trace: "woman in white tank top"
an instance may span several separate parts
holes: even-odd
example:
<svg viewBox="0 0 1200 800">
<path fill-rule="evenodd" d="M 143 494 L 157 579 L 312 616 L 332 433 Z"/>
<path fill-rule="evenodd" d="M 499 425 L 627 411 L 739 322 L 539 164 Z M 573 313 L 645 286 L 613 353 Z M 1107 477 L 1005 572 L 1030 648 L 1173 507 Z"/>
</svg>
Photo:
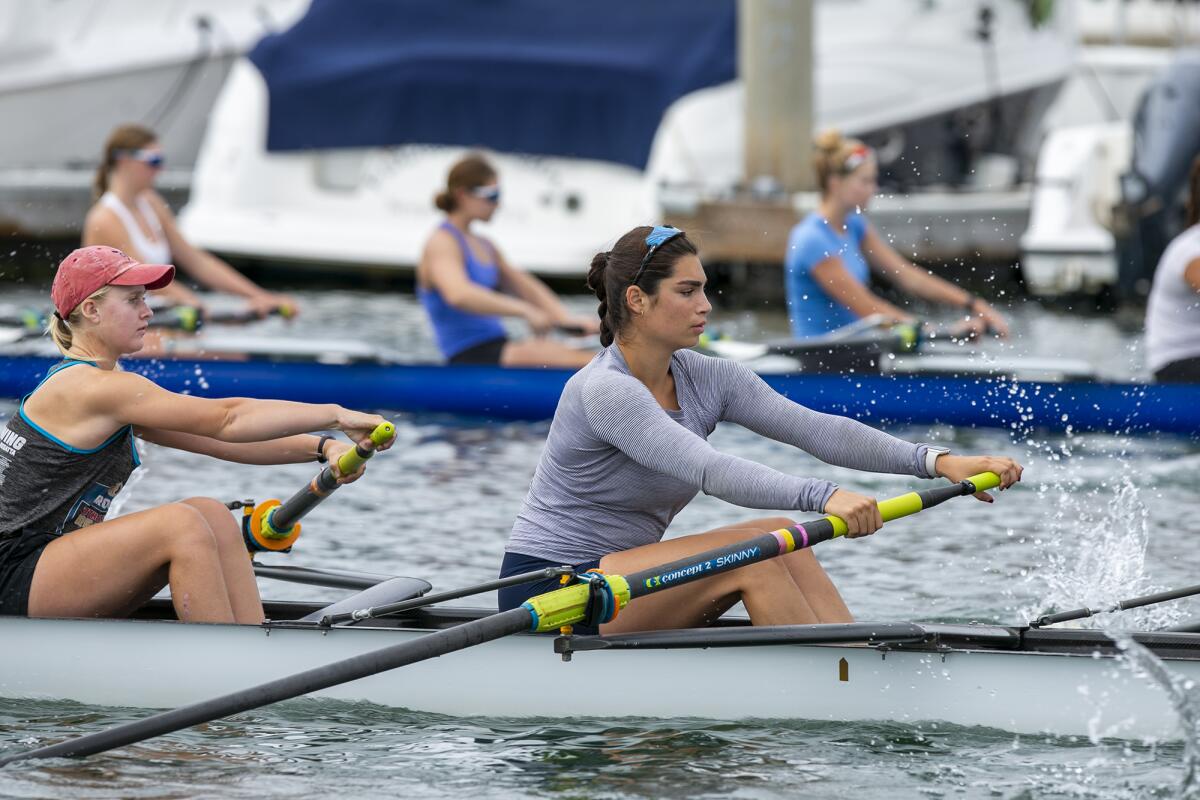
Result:
<svg viewBox="0 0 1200 800">
<path fill-rule="evenodd" d="M 115 129 L 106 142 L 102 161 L 93 186 L 97 201 L 89 211 L 84 224 L 83 246 L 104 245 L 120 249 L 145 263 L 174 264 L 203 288 L 245 297 L 252 310 L 263 316 L 276 310 L 286 310 L 289 316 L 299 310 L 295 300 L 288 296 L 267 291 L 241 274 L 226 262 L 190 244 L 179 231 L 173 213 L 152 185 L 163 163 L 163 155 L 155 134 L 142 126 L 124 125 Z M 158 294 L 173 303 L 203 308 L 201 298 L 177 280 Z"/>
<path fill-rule="evenodd" d="M 1168 244 L 1156 268 L 1146 316 L 1146 351 L 1147 365 L 1159 383 L 1200 383 L 1200 156 L 1193 163 L 1190 174 L 1187 213 L 1187 228 Z"/>
</svg>

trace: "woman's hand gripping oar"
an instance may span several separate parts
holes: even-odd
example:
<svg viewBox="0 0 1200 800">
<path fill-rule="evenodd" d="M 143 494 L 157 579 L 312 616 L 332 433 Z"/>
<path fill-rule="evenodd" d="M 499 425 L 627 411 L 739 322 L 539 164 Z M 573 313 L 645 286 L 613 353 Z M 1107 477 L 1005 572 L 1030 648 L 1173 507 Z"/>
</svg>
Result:
<svg viewBox="0 0 1200 800">
<path fill-rule="evenodd" d="M 670 564 L 626 576 L 589 574 L 590 580 L 535 597 L 518 608 L 432 633 L 413 641 L 390 646 L 107 730 L 45 747 L 0 758 L 0 766 L 24 759 L 91 755 L 334 686 L 522 632 L 553 632 L 564 626 L 585 622 L 602 623 L 611 620 L 623 606 L 639 597 L 807 547 L 845 534 L 848 526 L 838 517 L 826 516 L 730 546 L 709 551 Z M 984 473 L 954 484 L 903 495 L 878 503 L 885 522 L 914 514 L 950 499 L 1000 486 L 1000 477 L 993 473 Z"/>
<path fill-rule="evenodd" d="M 378 425 L 364 440 L 333 457 L 330 462 L 310 483 L 283 502 L 273 499 L 255 505 L 251 501 L 243 521 L 243 534 L 250 552 L 277 551 L 288 552 L 301 533 L 300 520 L 341 485 L 357 480 L 366 462 L 375 452 L 389 448 L 395 437 L 395 425 L 386 422 Z"/>
</svg>

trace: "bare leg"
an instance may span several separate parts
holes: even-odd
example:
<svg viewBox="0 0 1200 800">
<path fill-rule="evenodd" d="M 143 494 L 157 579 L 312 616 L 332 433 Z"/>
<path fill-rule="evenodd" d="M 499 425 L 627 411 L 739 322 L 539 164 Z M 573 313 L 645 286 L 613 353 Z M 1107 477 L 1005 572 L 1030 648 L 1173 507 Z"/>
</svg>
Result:
<svg viewBox="0 0 1200 800">
<path fill-rule="evenodd" d="M 82 528 L 53 541 L 44 550 L 33 575 L 29 600 L 30 617 L 111 616 L 127 613 L 131 606 L 169 582 L 177 616 L 184 621 L 232 622 L 234 618 L 213 533 L 200 510 L 182 503 L 173 503 Z"/>
<path fill-rule="evenodd" d="M 590 362 L 595 355 L 594 351 L 576 349 L 552 340 L 542 339 L 529 339 L 518 341 L 511 341 L 505 344 L 502 354 L 501 362 L 503 366 L 513 367 L 524 366 L 539 366 L 578 369 Z"/>
<path fill-rule="evenodd" d="M 229 601 L 235 620 L 240 623 L 260 624 L 265 617 L 250 557 L 247 551 L 238 522 L 224 505 L 213 498 L 196 497 L 181 501 L 201 512 L 212 532 L 216 543 Z"/>
<path fill-rule="evenodd" d="M 852 622 L 853 617 L 840 594 L 811 549 L 804 549 L 779 558 L 791 574 L 794 581 L 804 595 L 806 600 L 821 623 Z"/>
<path fill-rule="evenodd" d="M 601 628 L 604 633 L 690 627 L 710 624 L 739 600 L 744 603 L 755 625 L 804 624 L 842 620 L 823 618 L 809 601 L 805 588 L 797 584 L 797 575 L 806 580 L 814 575 L 813 566 L 831 590 L 833 585 L 810 554 L 811 566 L 803 562 L 795 567 L 784 562 L 789 556 L 757 563 L 639 599 L 622 611 L 617 619 Z M 607 556 L 601 562 L 601 569 L 609 573 L 625 574 L 682 558 L 710 549 L 750 539 L 764 532 L 788 526 L 793 521 L 783 518 L 767 518 L 729 526 L 704 533 L 660 542 Z M 814 594 L 825 612 L 833 609 L 825 589 L 821 587 Z"/>
</svg>

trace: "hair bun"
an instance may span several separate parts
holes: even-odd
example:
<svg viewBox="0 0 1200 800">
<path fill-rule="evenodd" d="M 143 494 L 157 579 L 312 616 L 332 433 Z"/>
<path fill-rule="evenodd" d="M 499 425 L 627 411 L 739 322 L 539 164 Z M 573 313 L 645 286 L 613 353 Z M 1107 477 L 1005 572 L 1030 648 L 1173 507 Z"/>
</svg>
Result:
<svg viewBox="0 0 1200 800">
<path fill-rule="evenodd" d="M 586 281 L 587 287 L 603 302 L 606 298 L 606 284 L 605 279 L 610 255 L 610 251 L 603 251 L 595 254 L 591 262 Z"/>
<path fill-rule="evenodd" d="M 835 152 L 840 148 L 843 142 L 843 137 L 839 130 L 833 129 L 828 129 L 818 134 L 814 139 L 814 145 L 818 150 L 826 152 Z"/>
</svg>

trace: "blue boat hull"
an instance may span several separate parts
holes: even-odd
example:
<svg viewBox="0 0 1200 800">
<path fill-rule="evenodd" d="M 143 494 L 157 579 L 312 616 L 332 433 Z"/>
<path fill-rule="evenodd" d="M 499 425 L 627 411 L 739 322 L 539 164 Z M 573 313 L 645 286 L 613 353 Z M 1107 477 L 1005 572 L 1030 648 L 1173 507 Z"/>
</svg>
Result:
<svg viewBox="0 0 1200 800">
<path fill-rule="evenodd" d="M 816 410 L 845 415 L 876 425 L 935 424 L 1006 429 L 1019 432 L 1036 429 L 1109 432 L 1119 434 L 1171 433 L 1194 437 L 1200 435 L 1200 386 L 1089 382 L 1042 383 L 980 378 L 783 374 L 763 376 L 766 381 L 785 396 Z M 130 360 L 123 362 L 126 369 L 146 375 L 168 390 L 210 397 L 243 396 L 338 404 L 359 408 L 448 414 L 519 420 L 538 420 L 552 418 L 562 388 L 572 373 L 564 370 L 519 369 L 479 366 L 455 367 L 366 363 L 342 365 L 282 361 Z M 0 356 L 0 396 L 17 398 L 31 390 L 56 360 L 38 356 Z"/>
</svg>

